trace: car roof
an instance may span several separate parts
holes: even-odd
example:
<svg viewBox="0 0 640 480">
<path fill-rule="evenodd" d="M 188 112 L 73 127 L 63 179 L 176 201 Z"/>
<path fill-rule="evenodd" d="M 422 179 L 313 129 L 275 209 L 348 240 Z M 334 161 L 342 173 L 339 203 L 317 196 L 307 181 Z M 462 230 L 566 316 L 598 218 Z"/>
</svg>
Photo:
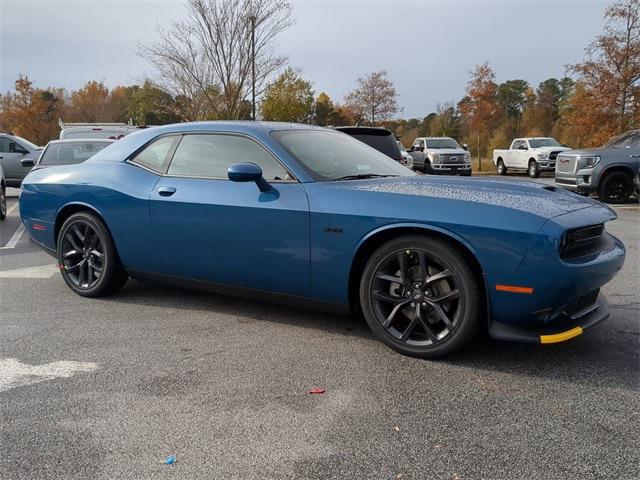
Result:
<svg viewBox="0 0 640 480">
<path fill-rule="evenodd" d="M 86 143 L 90 142 L 97 143 L 112 143 L 116 140 L 112 139 L 100 138 L 73 138 L 71 139 L 58 139 L 49 141 L 47 145 L 54 144 L 78 143 Z"/>
<path fill-rule="evenodd" d="M 338 127 L 334 127 L 334 129 L 351 135 L 356 134 L 361 134 L 378 135 L 385 136 L 393 133 L 390 130 L 382 127 L 362 126 L 342 126 Z"/>
</svg>

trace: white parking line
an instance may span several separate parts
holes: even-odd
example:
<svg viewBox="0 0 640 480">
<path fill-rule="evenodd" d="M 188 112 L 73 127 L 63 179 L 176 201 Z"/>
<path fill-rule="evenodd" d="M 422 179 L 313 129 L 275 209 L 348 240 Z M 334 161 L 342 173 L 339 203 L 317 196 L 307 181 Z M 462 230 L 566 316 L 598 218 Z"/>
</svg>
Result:
<svg viewBox="0 0 640 480">
<path fill-rule="evenodd" d="M 30 385 L 57 378 L 68 378 L 79 372 L 91 372 L 98 369 L 98 364 L 90 362 L 59 361 L 46 364 L 33 366 L 19 362 L 18 359 L 8 358 L 6 359 L 0 359 L 0 392 L 4 391 L 17 387 Z"/>
<path fill-rule="evenodd" d="M 50 278 L 57 274 L 59 270 L 56 265 L 46 265 L 42 266 L 38 266 L 22 268 L 10 270 L 0 271 L 0 278 L 10 278 L 17 279 L 22 278 L 29 279 Z"/>
<path fill-rule="evenodd" d="M 0 250 L 8 249 L 12 249 L 15 248 L 25 230 L 24 224 L 20 224 L 18 228 L 14 233 L 7 243 L 4 247 L 0 247 Z"/>
<path fill-rule="evenodd" d="M 13 214 L 13 213 L 17 208 L 19 206 L 19 202 L 15 202 L 11 207 L 7 209 L 7 215 Z"/>
</svg>

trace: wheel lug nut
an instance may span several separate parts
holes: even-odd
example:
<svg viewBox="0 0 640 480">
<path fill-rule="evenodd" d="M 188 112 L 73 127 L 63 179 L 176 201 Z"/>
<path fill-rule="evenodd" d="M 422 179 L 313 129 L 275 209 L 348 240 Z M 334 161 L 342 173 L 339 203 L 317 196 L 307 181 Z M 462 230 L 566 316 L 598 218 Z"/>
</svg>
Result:
<svg viewBox="0 0 640 480">
<path fill-rule="evenodd" d="M 410 305 L 411 307 L 415 307 L 415 303 L 412 302 Z"/>
<path fill-rule="evenodd" d="M 427 305 L 426 301 L 425 303 L 424 301 L 422 304 L 423 307 L 426 307 Z"/>
</svg>

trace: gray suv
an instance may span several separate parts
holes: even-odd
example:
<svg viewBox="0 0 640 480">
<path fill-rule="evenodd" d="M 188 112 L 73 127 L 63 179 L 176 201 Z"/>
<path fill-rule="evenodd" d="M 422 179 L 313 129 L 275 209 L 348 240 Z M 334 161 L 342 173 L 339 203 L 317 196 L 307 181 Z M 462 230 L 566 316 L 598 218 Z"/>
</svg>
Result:
<svg viewBox="0 0 640 480">
<path fill-rule="evenodd" d="M 557 185 L 584 194 L 596 193 L 601 201 L 608 203 L 624 203 L 633 191 L 633 179 L 640 166 L 640 130 L 631 130 L 616 138 L 600 148 L 580 150 L 572 150 L 560 153 L 556 160 L 555 180 Z"/>
<path fill-rule="evenodd" d="M 19 187 L 25 177 L 32 168 L 21 164 L 23 159 L 31 159 L 35 162 L 40 154 L 41 148 L 25 139 L 10 133 L 0 133 L 0 164 L 4 172 L 6 187 Z"/>
</svg>

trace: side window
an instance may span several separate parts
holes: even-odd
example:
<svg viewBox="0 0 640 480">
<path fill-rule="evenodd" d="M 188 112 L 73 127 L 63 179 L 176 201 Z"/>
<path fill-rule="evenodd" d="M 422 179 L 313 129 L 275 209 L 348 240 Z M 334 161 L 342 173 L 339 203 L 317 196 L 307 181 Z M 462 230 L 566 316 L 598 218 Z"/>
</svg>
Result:
<svg viewBox="0 0 640 480">
<path fill-rule="evenodd" d="M 158 173 L 164 173 L 168 159 L 168 155 L 174 142 L 178 138 L 175 136 L 166 136 L 160 138 L 153 142 L 131 159 L 132 162 L 143 166 Z"/>
<path fill-rule="evenodd" d="M 247 138 L 233 135 L 215 134 L 193 134 L 184 136 L 175 152 L 167 173 L 171 175 L 217 178 L 227 178 L 227 169 L 232 165 L 239 163 L 254 163 L 261 167 L 265 180 L 291 180 L 292 178 L 287 172 L 265 149 L 255 142 Z"/>
<path fill-rule="evenodd" d="M 9 139 L 3 137 L 1 138 L 0 139 L 0 153 L 9 153 L 9 143 L 10 143 Z"/>
<path fill-rule="evenodd" d="M 524 146 L 525 146 L 524 142 L 520 140 L 514 142 L 514 149 L 519 149 Z"/>
</svg>

